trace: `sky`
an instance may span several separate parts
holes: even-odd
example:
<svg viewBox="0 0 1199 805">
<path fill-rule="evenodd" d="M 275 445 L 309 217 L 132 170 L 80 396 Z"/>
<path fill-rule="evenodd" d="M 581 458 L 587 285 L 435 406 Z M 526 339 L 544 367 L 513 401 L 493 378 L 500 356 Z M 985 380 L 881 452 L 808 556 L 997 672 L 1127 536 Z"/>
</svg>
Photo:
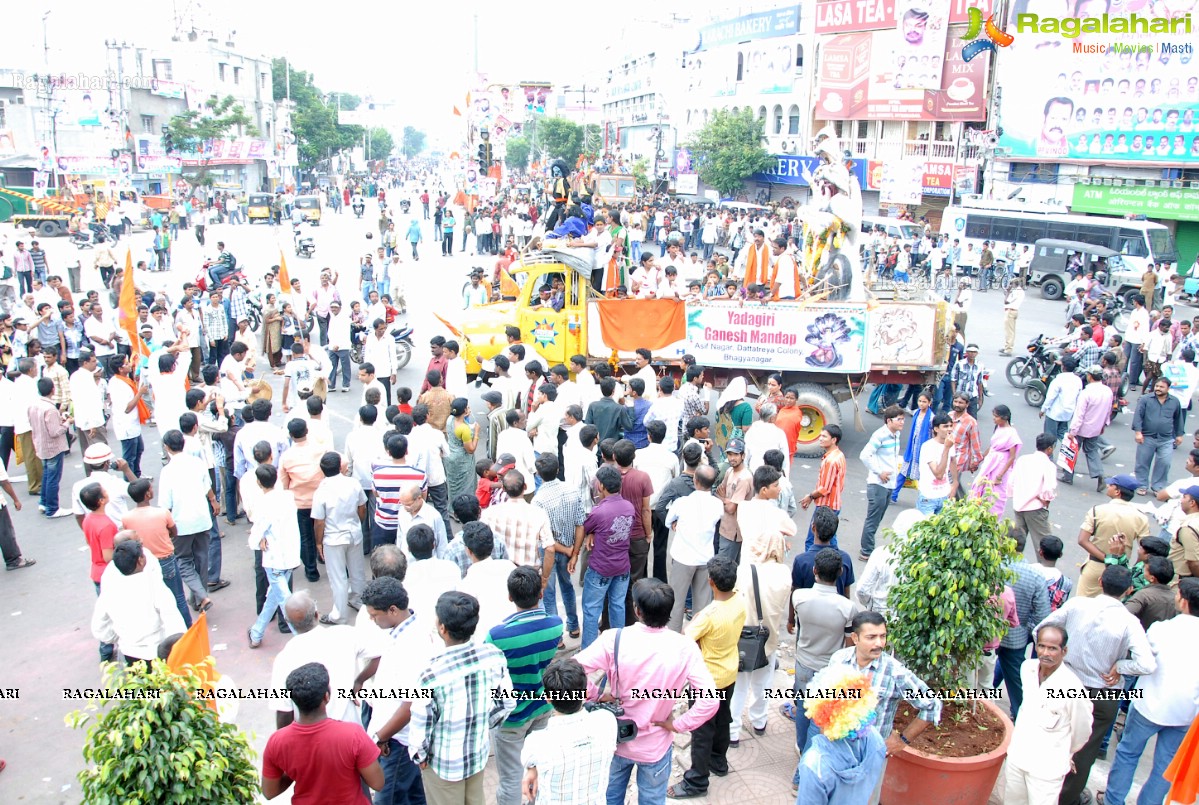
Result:
<svg viewBox="0 0 1199 805">
<path fill-rule="evenodd" d="M 461 124 L 452 115 L 452 105 L 464 103 L 475 59 L 473 14 L 478 14 L 478 66 L 491 82 L 504 83 L 532 80 L 599 86 L 612 57 L 605 50 L 627 48 L 638 38 L 652 48 L 661 21 L 675 15 L 706 20 L 719 8 L 723 16 L 736 16 L 736 5 L 709 0 L 676 1 L 651 8 L 642 0 L 610 0 L 599 6 L 573 6 L 571 17 L 549 18 L 546 4 L 517 4 L 463 0 L 448 4 L 401 4 L 356 6 L 353 14 L 329 14 L 337 5 L 252 3 L 241 0 L 167 0 L 155 4 L 156 16 L 113 14 L 111 6 L 91 0 L 15 3 L 5 10 L 5 47 L 0 69 L 44 70 L 43 14 L 50 9 L 45 28 L 51 72 L 104 71 L 106 38 L 143 46 L 169 42 L 177 18 L 184 20 L 184 29 L 213 30 L 223 40 L 232 29 L 239 50 L 271 56 L 288 55 L 294 69 L 310 71 L 323 92 L 340 91 L 399 104 L 398 125 L 413 125 L 432 134 L 449 136 Z M 788 3 L 747 0 L 743 5 L 769 9 Z"/>
</svg>

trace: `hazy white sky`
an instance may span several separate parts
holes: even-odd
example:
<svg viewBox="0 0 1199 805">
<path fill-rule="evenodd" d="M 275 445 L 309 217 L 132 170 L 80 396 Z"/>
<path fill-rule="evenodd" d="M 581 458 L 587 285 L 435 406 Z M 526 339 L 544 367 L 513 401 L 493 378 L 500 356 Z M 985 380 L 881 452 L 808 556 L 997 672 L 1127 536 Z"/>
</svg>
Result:
<svg viewBox="0 0 1199 805">
<path fill-rule="evenodd" d="M 453 3 L 354 4 L 256 3 L 239 0 L 164 0 L 153 5 L 153 13 L 115 13 L 112 5 L 86 0 L 37 1 L 30 3 L 8 3 L 5 12 L 5 54 L 0 68 L 40 71 L 44 65 L 42 16 L 49 9 L 46 26 L 52 72 L 101 71 L 105 63 L 104 39 L 121 40 L 144 47 L 169 42 L 177 16 L 200 30 L 212 30 L 223 39 L 231 29 L 240 50 L 274 56 L 287 54 L 295 68 L 311 71 L 324 92 L 343 91 L 402 104 L 404 122 L 434 133 L 456 129 L 451 106 L 463 103 L 474 62 L 473 14 L 479 14 L 478 58 L 480 71 L 496 82 L 531 80 L 597 85 L 608 66 L 603 50 L 615 42 L 618 48 L 642 37 L 651 48 L 657 28 L 653 21 L 676 15 L 706 20 L 713 8 L 726 9 L 727 16 L 736 16 L 735 5 L 708 0 L 676 1 L 651 8 L 642 0 L 610 0 L 597 6 L 573 6 L 565 13 L 546 3 L 512 3 L 459 0 Z M 746 0 L 740 5 L 770 8 L 788 4 Z M 636 30 L 622 37 L 628 26 Z"/>
</svg>

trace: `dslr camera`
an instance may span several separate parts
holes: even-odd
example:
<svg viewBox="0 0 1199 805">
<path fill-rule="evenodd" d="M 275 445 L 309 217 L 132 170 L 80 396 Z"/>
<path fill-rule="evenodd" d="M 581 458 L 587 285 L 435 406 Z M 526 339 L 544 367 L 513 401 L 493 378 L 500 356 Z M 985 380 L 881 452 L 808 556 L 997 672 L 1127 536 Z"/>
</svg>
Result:
<svg viewBox="0 0 1199 805">
<path fill-rule="evenodd" d="M 621 744 L 633 741 L 638 735 L 637 723 L 629 719 L 624 718 L 624 709 L 618 702 L 612 701 L 605 702 L 588 702 L 584 703 L 584 709 L 589 712 L 600 710 L 609 711 L 617 720 L 617 743 Z"/>
</svg>

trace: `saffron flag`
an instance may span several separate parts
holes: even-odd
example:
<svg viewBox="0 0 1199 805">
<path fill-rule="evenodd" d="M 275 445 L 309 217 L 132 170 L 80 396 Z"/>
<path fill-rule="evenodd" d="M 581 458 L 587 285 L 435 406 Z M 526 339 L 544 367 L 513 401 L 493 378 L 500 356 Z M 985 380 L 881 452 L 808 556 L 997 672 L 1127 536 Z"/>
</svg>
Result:
<svg viewBox="0 0 1199 805">
<path fill-rule="evenodd" d="M 595 303 L 599 314 L 600 332 L 603 343 L 614 350 L 633 351 L 641 347 L 658 350 L 685 339 L 687 333 L 685 304 L 682 300 L 664 299 L 644 300 L 627 299 L 623 300 L 600 300 Z"/>
<path fill-rule="evenodd" d="M 286 261 L 282 249 L 280 255 L 279 285 L 281 294 L 286 293 L 290 294 L 291 286 L 290 279 L 286 265 Z"/>
<path fill-rule="evenodd" d="M 119 322 L 120 326 L 127 334 L 130 340 L 133 355 L 139 357 L 148 357 L 150 353 L 149 348 L 141 338 L 138 329 L 137 306 L 137 298 L 131 250 L 127 249 L 126 263 L 119 296 L 118 307 Z M 134 360 L 135 365 L 139 365 L 141 360 Z"/>
<path fill-rule="evenodd" d="M 456 116 L 462 116 L 462 112 L 460 110 L 457 106 L 453 106 L 453 114 Z"/>
<path fill-rule="evenodd" d="M 464 337 L 461 331 L 449 322 L 438 314 L 434 313 L 435 318 L 437 318 L 456 338 L 460 338 Z"/>
<path fill-rule="evenodd" d="M 213 687 L 213 683 L 221 677 L 213 665 L 204 664 L 211 656 L 211 651 L 206 613 L 202 613 L 194 620 L 192 625 L 174 645 L 167 659 L 167 665 L 172 672 L 179 673 L 187 666 L 192 666 L 192 671 L 203 679 L 203 688 L 210 691 Z M 214 699 L 208 699 L 208 705 L 216 710 Z"/>
</svg>

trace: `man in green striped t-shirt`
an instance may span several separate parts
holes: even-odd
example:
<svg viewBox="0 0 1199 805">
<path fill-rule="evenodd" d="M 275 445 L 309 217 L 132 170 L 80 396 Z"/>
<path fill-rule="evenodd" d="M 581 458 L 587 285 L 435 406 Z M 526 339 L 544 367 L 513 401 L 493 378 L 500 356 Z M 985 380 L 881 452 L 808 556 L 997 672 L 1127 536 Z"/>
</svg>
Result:
<svg viewBox="0 0 1199 805">
<path fill-rule="evenodd" d="M 560 618 L 546 614 L 541 603 L 543 587 L 540 573 L 533 566 L 521 566 L 512 571 L 507 582 L 509 596 L 518 611 L 489 631 L 486 641 L 504 652 L 515 695 L 505 692 L 505 698 L 517 698 L 517 706 L 495 735 L 495 748 L 499 779 L 497 805 L 521 805 L 520 785 L 523 774 L 521 752 L 527 735 L 546 726 L 553 708 L 544 698 L 542 672 L 554 657 L 563 633 L 563 623 Z"/>
</svg>

